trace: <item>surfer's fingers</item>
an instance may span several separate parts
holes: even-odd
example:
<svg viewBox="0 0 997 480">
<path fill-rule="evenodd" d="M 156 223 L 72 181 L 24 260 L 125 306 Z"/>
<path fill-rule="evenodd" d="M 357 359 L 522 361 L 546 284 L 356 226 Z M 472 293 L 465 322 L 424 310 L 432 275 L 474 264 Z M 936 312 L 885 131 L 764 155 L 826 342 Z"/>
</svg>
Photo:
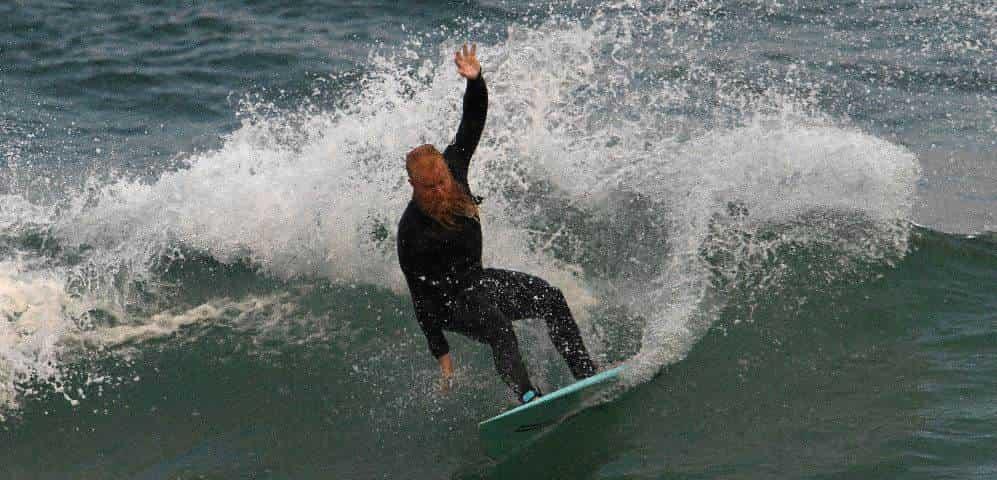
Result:
<svg viewBox="0 0 997 480">
<path fill-rule="evenodd" d="M 476 43 L 473 43 L 471 47 L 470 54 L 472 57 L 476 57 Z"/>
</svg>

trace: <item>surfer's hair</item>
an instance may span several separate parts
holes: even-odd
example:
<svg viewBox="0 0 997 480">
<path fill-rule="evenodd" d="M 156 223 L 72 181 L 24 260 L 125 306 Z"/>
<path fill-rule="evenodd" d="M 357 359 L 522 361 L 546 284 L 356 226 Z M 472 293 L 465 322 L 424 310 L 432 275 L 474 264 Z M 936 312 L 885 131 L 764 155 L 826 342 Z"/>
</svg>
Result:
<svg viewBox="0 0 997 480">
<path fill-rule="evenodd" d="M 406 169 L 411 179 L 414 171 L 427 171 L 433 167 L 443 175 L 444 187 L 441 192 L 416 196 L 416 203 L 422 211 L 449 230 L 458 228 L 457 216 L 479 219 L 479 213 L 477 205 L 469 194 L 454 178 L 441 153 L 432 144 L 425 144 L 412 149 L 406 156 Z"/>
</svg>

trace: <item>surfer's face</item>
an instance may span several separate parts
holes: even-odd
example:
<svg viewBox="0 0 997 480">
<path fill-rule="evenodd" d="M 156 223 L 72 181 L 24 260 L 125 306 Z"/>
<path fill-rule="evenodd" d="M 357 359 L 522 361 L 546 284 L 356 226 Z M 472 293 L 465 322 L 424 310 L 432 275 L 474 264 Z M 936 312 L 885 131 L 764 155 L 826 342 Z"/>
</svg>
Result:
<svg viewBox="0 0 997 480">
<path fill-rule="evenodd" d="M 415 149 L 408 154 L 406 165 L 409 176 L 409 182 L 413 188 L 413 196 L 419 205 L 431 209 L 435 207 L 447 204 L 454 193 L 454 182 L 441 154 L 432 146 L 424 145 Z"/>
<path fill-rule="evenodd" d="M 412 186 L 416 196 L 420 197 L 437 195 L 441 195 L 447 190 L 449 177 L 449 173 L 441 162 L 429 161 L 425 162 L 421 162 L 409 170 L 409 182 Z"/>
<path fill-rule="evenodd" d="M 434 146 L 428 144 L 417 147 L 406 155 L 406 166 L 409 177 L 409 182 L 413 188 L 413 199 L 421 211 L 448 228 L 456 228 L 455 218 L 459 216 L 478 219 L 477 207 L 473 200 L 455 180 L 443 156 Z"/>
</svg>

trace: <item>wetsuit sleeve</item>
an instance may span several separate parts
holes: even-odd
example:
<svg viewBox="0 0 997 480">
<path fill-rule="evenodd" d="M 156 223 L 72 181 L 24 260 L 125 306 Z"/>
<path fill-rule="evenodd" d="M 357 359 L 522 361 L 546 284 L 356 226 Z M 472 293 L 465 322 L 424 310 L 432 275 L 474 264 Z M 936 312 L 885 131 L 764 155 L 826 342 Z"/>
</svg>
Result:
<svg viewBox="0 0 997 480">
<path fill-rule="evenodd" d="M 449 346 L 436 315 L 433 315 L 421 299 L 413 299 L 417 319 L 420 326 L 427 339 L 430 352 L 435 358 L 439 358 L 449 352 Z"/>
<path fill-rule="evenodd" d="M 442 331 L 442 324 L 439 313 L 440 309 L 436 302 L 432 301 L 420 271 L 420 260 L 418 256 L 416 245 L 412 238 L 413 234 L 412 217 L 414 210 L 410 203 L 399 224 L 397 240 L 399 261 L 408 285 L 417 320 L 428 341 L 430 351 L 437 358 L 449 352 L 449 347 Z"/>
<path fill-rule="evenodd" d="M 463 109 L 462 118 L 453 144 L 447 147 L 444 156 L 447 160 L 450 167 L 460 178 L 466 182 L 466 176 L 470 161 L 480 140 L 486 120 L 488 103 L 488 94 L 483 75 L 479 74 L 475 80 L 467 80 L 467 85 L 463 100 Z"/>
</svg>

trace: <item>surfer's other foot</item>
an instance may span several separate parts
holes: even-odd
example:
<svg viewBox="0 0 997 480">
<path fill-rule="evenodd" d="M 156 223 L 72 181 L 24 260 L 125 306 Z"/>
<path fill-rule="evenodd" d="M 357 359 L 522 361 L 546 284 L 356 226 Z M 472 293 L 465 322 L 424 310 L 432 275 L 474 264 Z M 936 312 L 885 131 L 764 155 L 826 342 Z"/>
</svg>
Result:
<svg viewBox="0 0 997 480">
<path fill-rule="evenodd" d="M 540 398 L 543 394 L 537 389 L 531 389 L 526 392 L 521 396 L 520 396 L 519 400 L 521 404 L 526 404 Z"/>
</svg>

